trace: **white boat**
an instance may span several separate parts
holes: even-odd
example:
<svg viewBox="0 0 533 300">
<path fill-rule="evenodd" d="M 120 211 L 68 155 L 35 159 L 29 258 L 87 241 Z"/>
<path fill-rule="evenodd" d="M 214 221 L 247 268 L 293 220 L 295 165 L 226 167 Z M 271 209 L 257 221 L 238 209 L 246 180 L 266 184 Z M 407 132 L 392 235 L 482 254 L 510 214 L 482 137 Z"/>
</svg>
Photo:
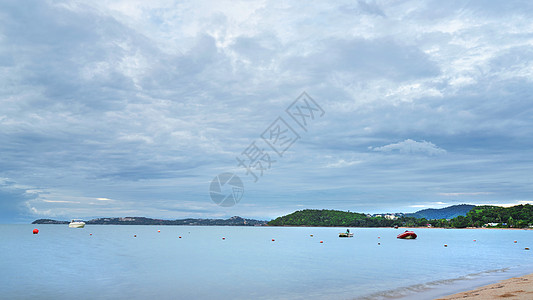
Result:
<svg viewBox="0 0 533 300">
<path fill-rule="evenodd" d="M 339 233 L 339 237 L 353 237 L 353 233 L 345 232 L 347 233 Z"/>
<path fill-rule="evenodd" d="M 69 223 L 69 227 L 74 228 L 84 228 L 85 224 L 86 223 L 81 220 L 74 219 Z"/>
</svg>

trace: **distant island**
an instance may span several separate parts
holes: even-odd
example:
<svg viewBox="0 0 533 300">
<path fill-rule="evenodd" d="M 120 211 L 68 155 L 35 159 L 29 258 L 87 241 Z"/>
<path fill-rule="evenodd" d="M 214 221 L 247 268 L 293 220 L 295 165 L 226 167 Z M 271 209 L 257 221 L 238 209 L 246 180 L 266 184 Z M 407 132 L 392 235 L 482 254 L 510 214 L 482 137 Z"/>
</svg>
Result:
<svg viewBox="0 0 533 300">
<path fill-rule="evenodd" d="M 349 212 L 334 210 L 313 210 L 309 209 L 297 211 L 293 213 L 275 219 L 267 223 L 270 226 L 309 226 L 332 227 L 391 227 L 395 226 L 408 227 L 421 227 L 458 228 L 476 227 L 477 228 L 485 227 L 504 228 L 528 228 L 533 227 L 533 205 L 526 204 L 510 207 L 486 206 L 460 205 L 452 206 L 440 209 L 430 209 L 422 210 L 412 214 L 381 214 L 369 215 L 361 213 Z"/>
<path fill-rule="evenodd" d="M 472 210 L 476 205 L 462 204 L 460 205 L 455 205 L 439 209 L 434 209 L 432 208 L 420 210 L 414 213 L 408 213 L 404 215 L 407 217 L 424 218 L 429 220 L 438 219 L 452 219 L 459 216 L 466 216 L 468 212 Z"/>
<path fill-rule="evenodd" d="M 93 219 L 85 222 L 88 225 L 178 225 L 201 226 L 262 226 L 266 225 L 267 221 L 247 219 L 237 216 L 235 216 L 228 219 L 192 219 L 194 218 L 172 220 L 154 219 L 144 217 L 102 218 Z M 68 224 L 68 221 L 60 221 L 48 219 L 39 219 L 32 222 L 32 224 Z"/>
</svg>

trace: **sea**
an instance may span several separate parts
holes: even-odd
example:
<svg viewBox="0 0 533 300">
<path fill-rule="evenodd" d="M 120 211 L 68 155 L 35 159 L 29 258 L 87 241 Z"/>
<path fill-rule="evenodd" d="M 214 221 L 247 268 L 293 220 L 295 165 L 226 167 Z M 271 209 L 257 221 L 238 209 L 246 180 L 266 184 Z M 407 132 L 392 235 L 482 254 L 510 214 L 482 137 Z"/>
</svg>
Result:
<svg viewBox="0 0 533 300">
<path fill-rule="evenodd" d="M 400 240 L 395 237 L 406 229 L 380 228 L 350 228 L 353 238 L 338 238 L 338 232 L 345 232 L 346 228 L 297 227 L 165 226 L 115 225 L 86 225 L 83 229 L 70 228 L 66 225 L 0 225 L 0 299 L 281 299 L 433 299 L 512 277 L 533 273 L 533 252 L 524 249 L 533 247 L 533 230 L 457 229 L 415 228 L 418 238 L 414 240 Z M 34 228 L 39 230 L 39 234 L 31 234 Z"/>
</svg>

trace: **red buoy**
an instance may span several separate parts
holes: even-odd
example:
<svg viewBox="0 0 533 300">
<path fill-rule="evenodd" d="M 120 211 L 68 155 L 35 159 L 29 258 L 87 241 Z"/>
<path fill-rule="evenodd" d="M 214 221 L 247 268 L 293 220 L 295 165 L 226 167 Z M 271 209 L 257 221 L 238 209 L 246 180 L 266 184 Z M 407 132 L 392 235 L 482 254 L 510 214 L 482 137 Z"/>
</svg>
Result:
<svg viewBox="0 0 533 300">
<path fill-rule="evenodd" d="M 137 237 L 135 234 L 134 237 Z"/>
<path fill-rule="evenodd" d="M 323 241 L 320 241 L 320 243 L 323 243 Z"/>
<path fill-rule="evenodd" d="M 183 237 L 179 236 L 180 239 Z"/>
<path fill-rule="evenodd" d="M 275 239 L 272 239 L 272 241 L 275 241 Z"/>
<path fill-rule="evenodd" d="M 225 240 L 225 237 L 222 237 L 223 240 Z"/>
<path fill-rule="evenodd" d="M 517 243 L 516 239 L 514 242 L 515 243 Z"/>
<path fill-rule="evenodd" d="M 39 230 L 37 229 L 33 229 L 33 234 L 38 234 L 39 232 Z"/>
</svg>

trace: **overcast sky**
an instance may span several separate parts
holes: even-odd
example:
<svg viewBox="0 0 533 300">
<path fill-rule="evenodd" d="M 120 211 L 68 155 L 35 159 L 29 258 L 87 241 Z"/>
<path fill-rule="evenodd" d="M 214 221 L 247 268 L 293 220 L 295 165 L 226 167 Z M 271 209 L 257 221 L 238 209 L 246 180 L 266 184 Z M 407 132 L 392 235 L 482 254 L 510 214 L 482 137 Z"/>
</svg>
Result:
<svg viewBox="0 0 533 300">
<path fill-rule="evenodd" d="M 217 218 L 237 215 L 266 220 L 304 208 L 340 209 L 361 212 L 410 212 L 429 207 L 436 208 L 462 203 L 508 205 L 533 201 L 533 3 L 529 1 L 76 1 L 0 1 L 0 223 L 29 222 L 40 217 L 57 219 L 138 216 L 171 219 L 191 217 Z M 210 181 L 224 171 L 236 174 L 243 182 L 245 194 L 236 206 L 222 207 L 210 200 Z M 261 154 L 262 164 L 238 163 L 248 154 Z M 276 128 L 286 135 L 275 141 L 272 134 Z M 300 107 L 302 114 L 290 116 Z M 300 105 L 307 101 L 311 110 Z M 251 152 L 256 145 L 260 152 Z"/>
</svg>

